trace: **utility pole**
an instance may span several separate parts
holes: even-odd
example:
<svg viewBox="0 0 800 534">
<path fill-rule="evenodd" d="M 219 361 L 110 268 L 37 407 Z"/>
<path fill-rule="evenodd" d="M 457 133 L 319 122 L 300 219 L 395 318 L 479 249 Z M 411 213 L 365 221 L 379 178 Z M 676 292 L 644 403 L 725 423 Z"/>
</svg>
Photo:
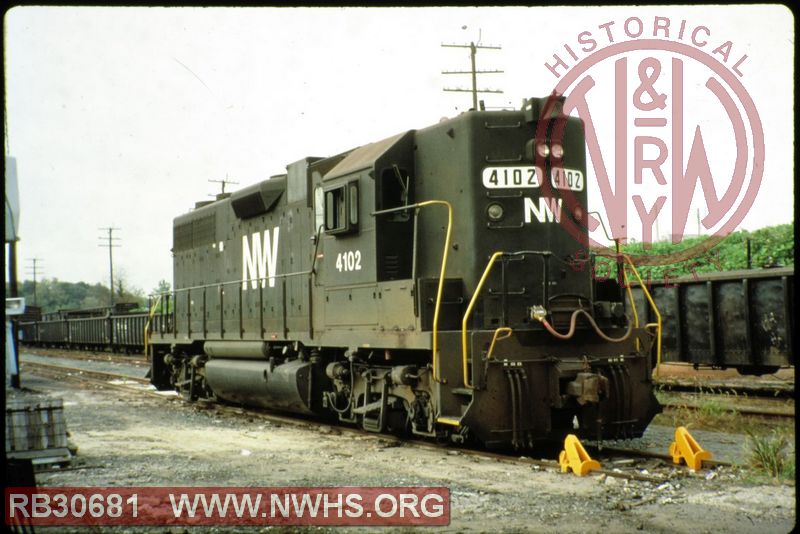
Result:
<svg viewBox="0 0 800 534">
<path fill-rule="evenodd" d="M 33 305 L 36 306 L 38 302 L 37 297 L 37 276 L 42 274 L 41 268 L 39 264 L 43 261 L 41 258 L 29 258 L 27 261 L 31 262 L 31 264 L 27 266 L 26 274 L 32 275 L 33 281 Z"/>
<path fill-rule="evenodd" d="M 107 236 L 100 236 L 99 239 L 107 242 L 97 245 L 101 247 L 107 247 L 109 252 L 110 283 L 110 307 L 114 307 L 114 290 L 113 267 L 113 249 L 122 246 L 115 243 L 121 239 L 113 236 L 113 232 L 121 229 L 114 227 L 103 227 L 98 229 L 107 232 Z"/>
<path fill-rule="evenodd" d="M 447 48 L 466 48 L 470 49 L 471 70 L 467 71 L 442 71 L 442 74 L 448 75 L 455 74 L 470 74 L 472 82 L 472 89 L 456 88 L 444 88 L 443 90 L 447 92 L 472 92 L 472 109 L 478 110 L 478 93 L 503 93 L 503 90 L 491 89 L 477 89 L 477 74 L 494 74 L 505 72 L 501 70 L 477 70 L 476 65 L 476 54 L 478 49 L 501 50 L 500 46 L 483 45 L 472 42 L 468 44 L 442 44 L 441 46 Z"/>
</svg>

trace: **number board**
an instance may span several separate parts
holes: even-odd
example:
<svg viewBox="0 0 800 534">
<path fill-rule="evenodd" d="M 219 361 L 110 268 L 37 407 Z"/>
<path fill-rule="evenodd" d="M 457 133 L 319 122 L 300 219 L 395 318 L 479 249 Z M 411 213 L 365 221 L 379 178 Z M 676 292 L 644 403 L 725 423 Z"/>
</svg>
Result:
<svg viewBox="0 0 800 534">
<path fill-rule="evenodd" d="M 483 185 L 488 189 L 537 188 L 541 186 L 542 169 L 535 166 L 506 166 L 502 167 L 487 167 L 483 169 L 482 174 Z M 563 168 L 552 168 L 550 174 L 551 184 L 553 188 L 577 191 L 583 191 L 585 187 L 584 175 L 580 170 Z"/>
<path fill-rule="evenodd" d="M 531 166 L 505 166 L 503 167 L 487 167 L 483 169 L 482 176 L 483 184 L 486 188 L 493 189 L 520 188 L 540 188 L 542 172 L 539 167 Z"/>
<path fill-rule="evenodd" d="M 582 191 L 585 186 L 585 182 L 583 174 L 580 170 L 561 168 L 551 168 L 551 185 L 556 188 L 577 191 Z"/>
</svg>

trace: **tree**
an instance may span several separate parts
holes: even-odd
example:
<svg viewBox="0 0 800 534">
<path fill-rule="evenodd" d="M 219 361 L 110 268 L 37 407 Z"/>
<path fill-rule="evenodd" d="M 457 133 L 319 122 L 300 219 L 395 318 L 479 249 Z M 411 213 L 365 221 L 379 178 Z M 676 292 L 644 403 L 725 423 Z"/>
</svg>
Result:
<svg viewBox="0 0 800 534">
<path fill-rule="evenodd" d="M 140 306 L 144 306 L 146 298 L 144 291 L 136 287 L 129 283 L 127 273 L 125 269 L 120 267 L 115 274 L 115 302 L 135 302 Z"/>
<path fill-rule="evenodd" d="M 167 300 L 168 304 L 165 308 L 165 295 L 169 295 L 171 288 L 171 284 L 163 279 L 158 282 L 156 287 L 151 292 L 152 302 L 157 303 L 155 313 L 171 313 L 173 308 L 173 303 L 171 298 Z"/>
<path fill-rule="evenodd" d="M 152 290 L 150 294 L 161 294 L 166 293 L 171 291 L 171 284 L 167 281 L 163 279 L 158 282 L 157 287 Z"/>
</svg>

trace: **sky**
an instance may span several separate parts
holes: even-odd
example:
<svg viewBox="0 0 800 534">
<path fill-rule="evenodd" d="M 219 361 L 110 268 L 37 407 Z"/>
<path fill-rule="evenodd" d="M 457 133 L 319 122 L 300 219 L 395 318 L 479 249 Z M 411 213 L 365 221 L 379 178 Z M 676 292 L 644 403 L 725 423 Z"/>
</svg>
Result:
<svg viewBox="0 0 800 534">
<path fill-rule="evenodd" d="M 21 207 L 18 250 L 20 279 L 33 258 L 41 258 L 42 276 L 61 280 L 108 283 L 108 250 L 100 247 L 101 227 L 117 226 L 120 247 L 114 249 L 115 273 L 148 293 L 162 278 L 171 281 L 172 219 L 219 191 L 218 180 L 236 181 L 228 190 L 242 188 L 285 171 L 285 165 L 307 156 L 328 156 L 411 129 L 420 129 L 470 109 L 470 93 L 444 92 L 444 87 L 469 87 L 469 76 L 445 75 L 440 71 L 469 69 L 468 49 L 441 47 L 444 42 L 502 46 L 502 50 L 478 50 L 478 68 L 505 71 L 479 77 L 478 87 L 503 89 L 504 93 L 480 95 L 488 107 L 518 108 L 523 98 L 550 94 L 568 70 L 558 67 L 559 79 L 546 66 L 555 64 L 554 55 L 575 66 L 564 44 L 581 60 L 592 54 L 580 51 L 579 34 L 588 30 L 600 49 L 609 45 L 608 30 L 616 43 L 635 41 L 623 29 L 636 33 L 636 20 L 642 20 L 642 36 L 654 31 L 658 16 L 671 21 L 672 41 L 684 22 L 683 43 L 691 47 L 690 32 L 699 27 L 696 48 L 717 59 L 717 70 L 685 60 L 685 158 L 690 154 L 694 126 L 700 128 L 719 196 L 731 181 L 737 147 L 732 122 L 704 84 L 711 74 L 718 79 L 746 54 L 734 77 L 754 103 L 764 134 L 763 182 L 739 227 L 750 230 L 793 221 L 794 201 L 794 27 L 792 13 L 782 6 L 704 6 L 639 7 L 301 8 L 144 8 L 16 7 L 5 14 L 6 155 L 16 157 Z M 614 154 L 614 60 L 606 60 L 589 69 L 597 88 L 587 98 L 603 155 Z M 639 194 L 648 210 L 667 189 L 646 169 L 641 184 L 631 183 L 630 192 Z M 627 88 L 632 96 L 643 83 L 637 66 L 652 53 L 629 53 Z M 602 195 L 591 168 L 587 177 L 591 206 L 607 218 Z M 697 233 L 696 212 L 707 213 L 698 184 L 684 233 Z M 630 239 L 642 240 L 642 232 L 631 197 L 627 200 Z M 651 89 L 668 91 L 670 59 L 660 55 L 664 68 Z M 659 215 L 659 238 L 671 233 L 669 208 Z M 727 63 L 710 52 L 729 40 L 731 44 Z M 656 145 L 643 147 L 645 159 L 658 157 Z M 592 235 L 602 242 L 601 228 Z"/>
</svg>

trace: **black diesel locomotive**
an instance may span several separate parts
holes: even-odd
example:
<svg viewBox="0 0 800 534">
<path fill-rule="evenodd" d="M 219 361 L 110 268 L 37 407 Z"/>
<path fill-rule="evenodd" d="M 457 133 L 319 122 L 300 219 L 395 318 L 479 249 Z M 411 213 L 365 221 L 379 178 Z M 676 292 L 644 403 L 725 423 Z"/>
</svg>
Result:
<svg viewBox="0 0 800 534">
<path fill-rule="evenodd" d="M 594 284 L 590 268 L 576 259 L 587 256 L 588 238 L 585 227 L 577 238 L 566 231 L 566 219 L 580 227 L 587 214 L 586 163 L 582 121 L 563 114 L 563 98 L 527 99 L 520 111 L 472 111 L 328 158 L 307 158 L 288 165 L 286 173 L 203 204 L 174 220 L 174 291 L 163 296 L 151 326 L 152 382 L 159 388 L 176 388 L 191 399 L 206 398 L 333 418 L 374 431 L 394 431 L 458 441 L 473 438 L 488 446 L 523 446 L 573 433 L 594 438 L 639 437 L 660 408 L 654 396 L 649 355 L 657 333 L 626 314 L 619 286 Z"/>
</svg>

